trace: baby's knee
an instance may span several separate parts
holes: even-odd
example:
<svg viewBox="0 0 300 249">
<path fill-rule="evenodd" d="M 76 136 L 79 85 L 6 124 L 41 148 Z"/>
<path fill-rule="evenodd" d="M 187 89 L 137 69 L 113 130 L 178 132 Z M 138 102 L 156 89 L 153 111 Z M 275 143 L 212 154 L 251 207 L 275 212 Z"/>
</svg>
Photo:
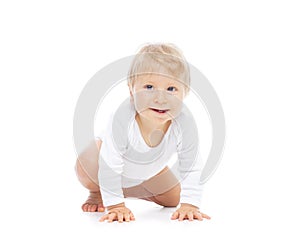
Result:
<svg viewBox="0 0 300 249">
<path fill-rule="evenodd" d="M 179 205 L 180 201 L 180 198 L 181 186 L 178 182 L 173 188 L 166 192 L 157 196 L 155 196 L 156 201 L 157 199 L 157 204 L 161 205 L 165 207 L 175 207 Z"/>
<path fill-rule="evenodd" d="M 179 202 L 179 198 L 175 200 L 168 200 L 167 202 L 163 203 L 162 202 L 162 206 L 167 207 L 177 207 L 178 206 L 180 201 Z"/>
<path fill-rule="evenodd" d="M 167 202 L 166 205 L 163 206 L 167 207 L 175 207 L 179 205 L 180 201 L 180 196 L 181 188 L 179 183 L 179 186 L 176 186 L 173 192 L 169 197 Z"/>
<path fill-rule="evenodd" d="M 80 181 L 82 185 L 91 191 L 99 191 L 99 185 L 98 180 L 96 174 L 95 176 L 89 175 L 87 171 L 82 166 L 79 160 L 76 161 L 75 169 L 78 180 Z"/>
<path fill-rule="evenodd" d="M 85 177 L 86 177 L 87 174 L 86 173 L 82 166 L 82 163 L 81 165 L 80 161 L 78 157 L 76 160 L 75 166 L 74 169 L 75 167 L 75 172 L 78 178 L 81 179 Z"/>
</svg>

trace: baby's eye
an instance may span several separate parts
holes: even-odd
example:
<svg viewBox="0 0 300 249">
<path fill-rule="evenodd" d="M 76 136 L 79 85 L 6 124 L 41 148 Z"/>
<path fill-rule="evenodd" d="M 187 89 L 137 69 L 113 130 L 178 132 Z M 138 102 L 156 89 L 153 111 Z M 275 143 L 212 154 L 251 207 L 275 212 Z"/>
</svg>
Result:
<svg viewBox="0 0 300 249">
<path fill-rule="evenodd" d="M 152 90 L 153 88 L 153 86 L 151 85 L 145 85 L 145 88 L 148 90 Z"/>
<path fill-rule="evenodd" d="M 176 87 L 171 86 L 170 88 L 169 86 L 167 90 L 171 92 L 175 92 L 177 90 Z"/>
</svg>

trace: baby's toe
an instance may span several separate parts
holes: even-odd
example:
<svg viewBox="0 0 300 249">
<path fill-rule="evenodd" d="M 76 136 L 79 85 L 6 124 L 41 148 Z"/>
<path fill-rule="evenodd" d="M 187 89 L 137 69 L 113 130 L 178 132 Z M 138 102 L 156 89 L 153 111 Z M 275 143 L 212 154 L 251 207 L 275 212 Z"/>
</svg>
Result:
<svg viewBox="0 0 300 249">
<path fill-rule="evenodd" d="M 95 212 L 97 209 L 98 205 L 94 204 L 92 204 L 91 206 L 90 204 L 89 211 L 90 212 Z"/>
<path fill-rule="evenodd" d="M 90 212 L 91 212 L 91 210 L 92 204 L 88 204 L 87 211 Z"/>
<path fill-rule="evenodd" d="M 82 210 L 85 212 L 88 212 L 88 205 L 89 207 L 88 203 L 84 203 L 82 206 Z"/>
<path fill-rule="evenodd" d="M 99 205 L 98 204 L 98 208 L 97 211 L 100 212 L 104 212 L 105 210 L 105 208 L 103 206 Z"/>
</svg>

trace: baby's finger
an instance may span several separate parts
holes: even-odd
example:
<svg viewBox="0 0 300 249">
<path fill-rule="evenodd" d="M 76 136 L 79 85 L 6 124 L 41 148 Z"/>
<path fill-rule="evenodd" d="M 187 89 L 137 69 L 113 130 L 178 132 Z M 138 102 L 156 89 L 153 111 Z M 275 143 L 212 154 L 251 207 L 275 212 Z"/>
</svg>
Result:
<svg viewBox="0 0 300 249">
<path fill-rule="evenodd" d="M 130 220 L 130 215 L 131 214 L 128 213 L 124 214 L 124 218 L 126 222 L 129 222 Z"/>
<path fill-rule="evenodd" d="M 179 213 L 179 219 L 177 220 L 182 221 L 183 221 L 186 216 L 186 212 L 183 212 Z"/>
<path fill-rule="evenodd" d="M 211 217 L 203 213 L 201 213 L 201 215 L 202 217 L 207 219 L 211 219 Z"/>
<path fill-rule="evenodd" d="M 195 212 L 194 216 L 196 216 L 194 217 L 200 221 L 202 221 L 203 220 L 202 215 L 200 212 Z"/>
<path fill-rule="evenodd" d="M 113 222 L 115 220 L 116 216 L 116 214 L 115 213 L 112 213 L 108 214 L 108 222 Z"/>
<path fill-rule="evenodd" d="M 135 219 L 135 218 L 133 214 L 134 213 L 130 213 L 130 219 L 134 221 Z"/>
<path fill-rule="evenodd" d="M 177 211 L 173 213 L 171 217 L 172 220 L 174 220 L 178 218 L 179 214 Z"/>
<path fill-rule="evenodd" d="M 188 212 L 187 216 L 188 214 L 188 217 L 189 221 L 193 221 L 194 216 L 193 213 L 193 212 L 189 211 L 191 212 Z"/>
<path fill-rule="evenodd" d="M 106 220 L 107 218 L 108 220 L 108 215 L 103 215 L 100 219 L 99 221 L 102 222 Z"/>
<path fill-rule="evenodd" d="M 118 222 L 122 223 L 123 221 L 123 213 L 118 213 L 117 218 L 118 216 Z"/>
</svg>

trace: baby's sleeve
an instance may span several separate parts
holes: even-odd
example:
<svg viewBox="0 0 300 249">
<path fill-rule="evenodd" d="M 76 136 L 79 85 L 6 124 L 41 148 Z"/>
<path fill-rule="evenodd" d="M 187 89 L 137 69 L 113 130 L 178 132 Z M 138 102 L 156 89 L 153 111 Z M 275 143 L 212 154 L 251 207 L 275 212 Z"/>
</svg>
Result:
<svg viewBox="0 0 300 249">
<path fill-rule="evenodd" d="M 122 156 L 122 151 L 120 151 L 120 146 L 115 144 L 114 137 L 112 130 L 112 121 L 110 126 L 109 124 L 105 134 L 103 132 L 102 137 L 103 141 L 101 147 L 99 155 L 99 170 L 98 174 L 99 184 L 104 206 L 109 206 L 117 204 L 124 202 L 124 197 L 122 189 L 122 176 L 123 168 L 124 164 Z"/>
<path fill-rule="evenodd" d="M 177 146 L 178 160 L 178 170 L 181 186 L 180 203 L 188 203 L 198 207 L 200 207 L 202 197 L 203 189 L 203 184 L 200 184 L 200 180 L 201 174 L 203 168 L 203 164 L 199 148 L 199 141 L 198 130 L 196 125 L 193 121 L 191 117 L 185 117 L 182 121 L 180 125 L 181 132 L 179 138 Z"/>
</svg>

